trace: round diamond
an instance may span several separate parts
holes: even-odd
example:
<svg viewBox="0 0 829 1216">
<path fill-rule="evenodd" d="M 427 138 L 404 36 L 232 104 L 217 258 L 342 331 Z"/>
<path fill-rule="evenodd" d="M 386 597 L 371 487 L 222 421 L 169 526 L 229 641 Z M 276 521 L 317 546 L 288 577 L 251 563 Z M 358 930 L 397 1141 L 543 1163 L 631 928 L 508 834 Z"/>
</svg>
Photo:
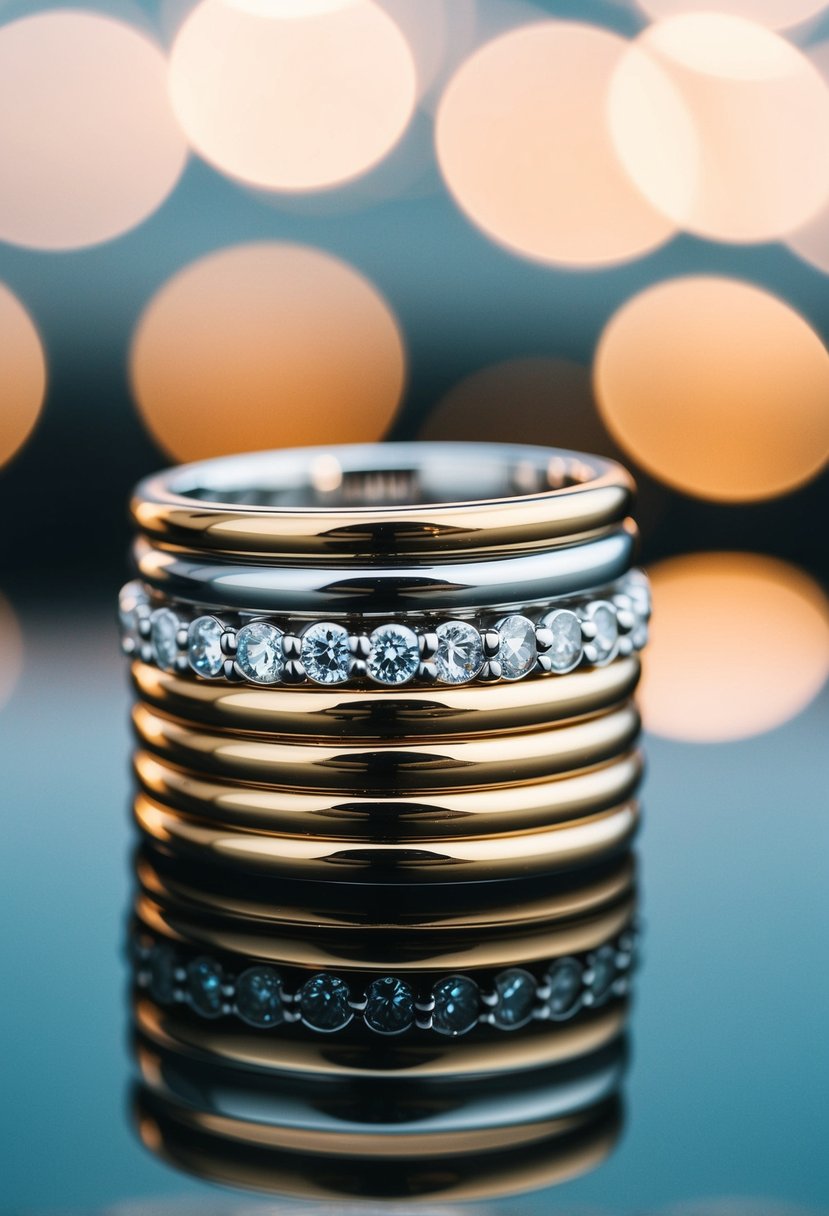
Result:
<svg viewBox="0 0 829 1216">
<path fill-rule="evenodd" d="M 631 601 L 634 613 L 639 617 L 647 621 L 651 614 L 652 609 L 650 583 L 643 571 L 635 570 L 629 573 L 624 583 L 624 591 Z"/>
<path fill-rule="evenodd" d="M 174 669 L 178 653 L 177 633 L 180 627 L 180 623 L 175 613 L 167 608 L 160 608 L 153 612 L 151 618 L 151 639 L 154 657 L 159 667 L 168 670 Z"/>
<path fill-rule="evenodd" d="M 164 1004 L 170 1003 L 175 999 L 177 962 L 173 948 L 166 943 L 154 946 L 148 962 L 149 973 L 149 990 L 155 1001 Z"/>
<path fill-rule="evenodd" d="M 478 987 L 474 981 L 464 976 L 453 976 L 438 982 L 433 988 L 434 1008 L 432 1019 L 432 1026 L 435 1031 L 450 1036 L 457 1036 L 467 1033 L 478 1021 L 480 998 Z"/>
<path fill-rule="evenodd" d="M 560 674 L 568 672 L 577 666 L 582 656 L 582 639 L 581 624 L 577 615 L 571 611 L 562 609 L 550 611 L 543 619 L 541 624 L 550 631 L 552 640 L 547 654 L 553 671 Z"/>
<path fill-rule="evenodd" d="M 377 682 L 386 685 L 398 685 L 408 682 L 418 670 L 420 659 L 419 645 L 417 635 L 408 627 L 395 624 L 386 624 L 375 629 L 369 637 L 370 651 L 367 661 L 367 670 L 370 677 Z"/>
<path fill-rule="evenodd" d="M 500 638 L 498 656 L 503 677 L 509 680 L 519 679 L 532 670 L 536 663 L 537 649 L 534 624 L 527 618 L 520 615 L 511 615 L 498 622 L 496 628 Z"/>
<path fill-rule="evenodd" d="M 197 958 L 189 963 L 187 969 L 187 997 L 192 1008 L 203 1017 L 214 1018 L 219 1016 L 223 1013 L 222 982 L 222 972 L 219 964 L 208 958 Z"/>
<path fill-rule="evenodd" d="M 615 656 L 618 646 L 619 631 L 616 615 L 611 604 L 601 601 L 589 605 L 586 613 L 587 619 L 591 621 L 596 629 L 596 636 L 591 640 L 596 652 L 595 664 L 600 665 L 607 663 Z"/>
<path fill-rule="evenodd" d="M 527 1024 L 532 1018 L 537 986 L 536 981 L 532 975 L 520 968 L 511 968 L 500 973 L 495 980 L 495 988 L 497 1001 L 492 1011 L 492 1022 L 501 1029 L 509 1030 L 516 1029 Z"/>
<path fill-rule="evenodd" d="M 282 631 L 267 622 L 257 621 L 243 626 L 237 633 L 236 663 L 239 669 L 246 678 L 254 682 L 271 684 L 278 681 L 284 668 L 284 657 L 282 649 Z"/>
<path fill-rule="evenodd" d="M 148 609 L 146 597 L 140 583 L 136 581 L 132 581 L 124 586 L 119 593 L 119 618 L 121 629 L 122 643 L 129 653 L 135 652 L 141 644 L 140 626 L 141 620 L 146 616 Z"/>
<path fill-rule="evenodd" d="M 297 1001 L 302 1021 L 313 1029 L 324 1032 L 336 1031 L 348 1024 L 353 1016 L 349 1003 L 349 990 L 345 982 L 335 976 L 322 973 L 306 981 L 297 994 Z"/>
<path fill-rule="evenodd" d="M 301 643 L 301 659 L 306 672 L 311 679 L 320 684 L 340 683 L 348 679 L 350 668 L 349 632 L 341 625 L 325 622 L 312 625 L 303 632 Z"/>
<path fill-rule="evenodd" d="M 368 989 L 366 1006 L 364 1017 L 366 1024 L 374 1031 L 385 1034 L 395 1034 L 403 1032 L 411 1027 L 414 1021 L 414 993 L 409 984 L 393 977 L 384 977 L 373 982 Z"/>
<path fill-rule="evenodd" d="M 546 977 L 546 983 L 550 991 L 548 1002 L 551 1019 L 559 1020 L 566 1019 L 576 1012 L 581 1002 L 582 969 L 579 963 L 574 959 L 565 958 L 558 961 L 550 969 Z"/>
<path fill-rule="evenodd" d="M 447 684 L 462 684 L 474 678 L 480 671 L 484 662 L 483 646 L 479 632 L 469 623 L 458 621 L 446 621 L 438 625 L 435 631 L 438 639 L 438 646 L 434 658 L 438 679 Z"/>
<path fill-rule="evenodd" d="M 213 616 L 201 616 L 192 621 L 188 630 L 188 660 L 191 667 L 197 674 L 209 677 L 217 676 L 222 670 L 224 659 L 221 647 L 221 639 L 224 629 L 221 623 Z"/>
<path fill-rule="evenodd" d="M 591 1003 L 595 1005 L 603 1001 L 609 994 L 616 976 L 616 953 L 612 945 L 607 945 L 602 947 L 589 956 L 587 961 L 588 975 L 586 982 L 588 990 L 592 999 Z"/>
<path fill-rule="evenodd" d="M 254 966 L 244 971 L 238 978 L 236 984 L 236 1010 L 240 1018 L 252 1026 L 265 1028 L 277 1025 L 283 1020 L 284 1014 L 280 978 L 277 972 L 268 966 Z"/>
</svg>

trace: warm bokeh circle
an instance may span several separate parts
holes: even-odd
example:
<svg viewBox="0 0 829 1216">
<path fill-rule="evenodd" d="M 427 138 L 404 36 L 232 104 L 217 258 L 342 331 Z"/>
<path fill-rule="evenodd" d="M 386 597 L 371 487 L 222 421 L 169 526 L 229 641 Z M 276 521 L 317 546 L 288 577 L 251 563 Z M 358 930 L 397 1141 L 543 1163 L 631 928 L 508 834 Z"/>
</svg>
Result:
<svg viewBox="0 0 829 1216">
<path fill-rule="evenodd" d="M 826 0 L 638 0 L 639 5 L 653 20 L 690 12 L 715 12 L 743 17 L 773 28 L 786 28 L 796 25 L 813 17 L 826 7 Z"/>
<path fill-rule="evenodd" d="M 46 366 L 44 352 L 38 332 L 29 314 L 14 294 L 0 283 L 0 467 L 12 458 L 23 445 L 35 426 L 43 404 L 46 382 Z"/>
<path fill-rule="evenodd" d="M 191 460 L 232 452 L 280 446 L 380 440 L 397 412 L 405 377 L 405 355 L 399 328 L 389 305 L 371 283 L 340 259 L 308 247 L 278 243 L 260 243 L 228 248 L 196 261 L 175 275 L 150 302 L 136 330 L 131 353 L 132 382 L 142 417 L 157 442 L 176 460 Z"/>
<path fill-rule="evenodd" d="M 170 93 L 177 116 L 193 148 L 219 170 L 252 185 L 271 190 L 300 191 L 327 189 L 369 170 L 396 144 L 412 117 L 418 88 L 413 55 L 397 24 L 373 0 L 340 0 L 303 5 L 300 0 L 202 0 L 179 29 L 170 56 Z"/>
<path fill-rule="evenodd" d="M 166 62 L 159 48 L 143 34 L 124 23 L 101 14 L 66 9 L 40 12 L 0 27 L 0 162 L 3 166 L 3 186 L 0 192 L 0 240 L 40 249 L 73 249 L 100 243 L 128 231 L 156 210 L 176 185 L 187 159 L 187 145 L 176 123 L 167 94 Z"/>
<path fill-rule="evenodd" d="M 655 477 L 680 490 L 704 498 L 727 502 L 761 500 L 791 491 L 814 477 L 829 460 L 829 353 L 808 323 L 782 300 L 748 283 L 714 277 L 687 277 L 660 283 L 629 300 L 611 319 L 600 340 L 594 365 L 597 397 L 607 427 L 623 449 Z"/>
<path fill-rule="evenodd" d="M 815 153 L 829 142 L 829 89 L 814 65 L 790 42 L 757 23 L 723 12 L 690 12 L 648 26 L 620 59 L 609 92 L 609 118 L 615 148 L 632 180 L 654 206 L 678 226 L 703 237 L 730 242 L 757 242 L 777 239 L 805 223 L 829 199 L 829 158 Z"/>
<path fill-rule="evenodd" d="M 657 247 L 674 233 L 673 222 L 658 212 L 632 182 L 614 149 L 607 118 L 608 89 L 628 44 L 625 39 L 598 27 L 569 22 L 544 22 L 529 25 L 492 39 L 463 63 L 444 91 L 436 118 L 436 151 L 449 190 L 468 217 L 490 237 L 517 253 L 543 262 L 589 267 L 631 259 Z M 650 94 L 667 110 L 675 103 L 669 85 L 658 98 L 660 76 Z M 652 71 L 650 63 L 640 56 L 644 71 Z"/>
<path fill-rule="evenodd" d="M 779 726 L 803 710 L 820 691 L 829 675 L 829 605 L 816 583 L 792 565 L 778 560 L 744 553 L 708 553 L 668 559 L 651 568 L 654 608 L 650 645 L 646 651 L 640 699 L 646 729 L 661 736 L 691 742 L 727 741 L 755 735 Z"/>
</svg>

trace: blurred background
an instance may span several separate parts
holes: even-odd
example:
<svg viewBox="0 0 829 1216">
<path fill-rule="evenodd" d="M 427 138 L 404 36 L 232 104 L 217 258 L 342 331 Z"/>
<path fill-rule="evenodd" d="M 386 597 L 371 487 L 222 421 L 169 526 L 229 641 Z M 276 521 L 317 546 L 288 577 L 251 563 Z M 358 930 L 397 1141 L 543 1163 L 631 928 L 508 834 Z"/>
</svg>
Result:
<svg viewBox="0 0 829 1216">
<path fill-rule="evenodd" d="M 592 1212 L 691 1202 L 695 1196 L 756 1193 L 814 1206 L 829 1190 L 816 1134 L 827 1069 L 818 1067 L 825 931 L 829 521 L 829 4 L 808 0 L 120 0 L 79 6 L 0 0 L 0 708 L 0 740 L 11 852 L 9 966 L 19 978 L 19 1009 L 3 1010 L 18 1047 L 9 1136 L 19 1144 L 8 1192 L 37 1211 L 184 1188 L 138 1156 L 120 1123 L 116 945 L 125 886 L 126 814 L 127 708 L 111 615 L 126 568 L 126 499 L 136 478 L 168 463 L 257 448 L 415 437 L 539 442 L 611 454 L 630 466 L 639 483 L 643 557 L 655 584 L 655 623 L 641 702 L 650 741 L 652 818 L 645 836 L 651 968 L 640 1016 L 632 1139 L 618 1163 L 574 1198 Z M 60 991 L 77 1051 L 68 1062 L 50 1036 L 54 990 Z M 55 1178 L 32 1170 L 36 1144 L 49 1145 Z M 80 1108 L 97 1120 L 94 1143 L 71 1116 Z M 48 911 L 57 895 L 73 910 L 59 926 Z M 752 1100 L 762 1058 L 766 1101 Z"/>
</svg>

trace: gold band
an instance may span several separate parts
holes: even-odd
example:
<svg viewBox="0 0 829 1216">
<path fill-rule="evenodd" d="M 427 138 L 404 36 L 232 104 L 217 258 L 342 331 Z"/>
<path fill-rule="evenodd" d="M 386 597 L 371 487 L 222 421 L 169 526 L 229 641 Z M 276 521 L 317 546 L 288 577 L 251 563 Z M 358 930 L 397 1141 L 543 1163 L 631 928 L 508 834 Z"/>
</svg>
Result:
<svg viewBox="0 0 829 1216">
<path fill-rule="evenodd" d="M 189 916 L 247 920 L 281 934 L 319 933 L 328 938 L 396 934 L 399 940 L 467 938 L 471 935 L 530 934 L 561 922 L 595 914 L 610 906 L 631 899 L 636 888 L 636 868 L 632 854 L 607 864 L 597 873 L 579 874 L 568 883 L 559 875 L 553 883 L 542 882 L 542 891 L 527 892 L 525 883 L 504 893 L 503 886 L 470 888 L 462 901 L 455 889 L 447 893 L 448 908 L 422 899 L 404 904 L 401 891 L 393 907 L 379 901 L 346 899 L 349 889 L 339 884 L 302 886 L 301 896 L 287 892 L 284 883 L 275 902 L 268 879 L 246 874 L 233 889 L 224 870 L 214 875 L 202 865 L 195 875 L 177 861 L 146 849 L 136 858 L 135 871 L 139 887 L 151 900 Z M 424 892 L 433 897 L 440 891 L 432 885 Z"/>
<path fill-rule="evenodd" d="M 265 832 L 205 823 L 171 810 L 140 794 L 135 803 L 135 816 L 140 828 L 151 838 L 187 857 L 302 878 L 338 881 L 417 882 L 479 881 L 549 873 L 593 862 L 621 851 L 632 839 L 638 823 L 638 806 L 632 801 L 581 819 L 533 830 L 478 837 L 459 837 L 429 841 L 405 842 L 396 834 L 393 842 L 361 839 L 335 840 L 311 836 L 270 835 Z"/>
<path fill-rule="evenodd" d="M 614 462 L 579 453 L 540 448 L 482 445 L 391 443 L 368 448 L 336 447 L 234 457 L 168 470 L 138 484 L 130 509 L 137 529 L 155 541 L 247 556 L 302 555 L 313 562 L 358 560 L 367 553 L 395 556 L 524 550 L 570 540 L 626 519 L 632 507 L 634 483 L 624 469 Z"/>
<path fill-rule="evenodd" d="M 579 1125 L 562 1132 L 514 1149 L 463 1154 L 443 1159 L 437 1169 L 429 1154 L 408 1161 L 365 1156 L 352 1158 L 234 1144 L 228 1138 L 188 1126 L 175 1118 L 173 1107 L 143 1087 L 135 1097 L 134 1116 L 139 1136 L 148 1149 L 180 1169 L 220 1184 L 289 1197 L 314 1200 L 341 1200 L 366 1195 L 374 1199 L 438 1198 L 454 1202 L 489 1199 L 559 1185 L 595 1168 L 610 1154 L 618 1138 L 621 1122 L 619 1103 L 612 1102 L 582 1116 Z"/>
<path fill-rule="evenodd" d="M 384 974 L 391 970 L 409 974 L 422 972 L 491 969 L 523 964 L 532 964 L 594 949 L 620 934 L 630 923 L 636 906 L 632 897 L 598 914 L 530 933 L 496 937 L 472 936 L 459 940 L 451 935 L 415 936 L 407 929 L 405 944 L 394 930 L 379 940 L 377 935 L 330 938 L 323 934 L 292 936 L 241 922 L 229 923 L 195 918 L 139 895 L 134 906 L 138 923 L 155 936 L 185 943 L 198 952 L 203 949 L 241 956 L 237 966 L 244 967 L 254 961 L 283 966 L 309 967 L 318 970 L 336 969 L 338 973 L 356 972 Z"/>
<path fill-rule="evenodd" d="M 564 824 L 611 808 L 633 797 L 643 769 L 640 753 L 632 751 L 602 765 L 570 775 L 518 785 L 428 794 L 368 797 L 291 791 L 199 777 L 196 772 L 181 769 L 150 753 L 138 751 L 134 757 L 135 772 L 148 798 L 168 809 L 199 816 L 208 828 L 217 823 L 226 828 L 298 836 L 311 833 L 321 844 L 341 842 L 374 848 L 391 839 L 399 846 L 428 843 L 496 833 L 512 833 Z"/>
<path fill-rule="evenodd" d="M 157 712 L 140 703 L 133 708 L 133 724 L 139 740 L 150 751 L 177 766 L 222 779 L 259 783 L 293 794 L 300 791 L 335 792 L 344 796 L 356 790 L 368 796 L 452 791 L 459 787 L 476 790 L 537 780 L 594 767 L 630 750 L 641 728 L 638 714 L 631 702 L 606 714 L 566 726 L 483 739 L 363 745 L 355 743 L 327 746 L 320 743 L 288 743 L 240 735 L 199 730 Z"/>
<path fill-rule="evenodd" d="M 488 1075 L 506 1076 L 568 1062 L 597 1051 L 618 1039 L 624 1029 L 628 1010 L 624 1000 L 581 1014 L 574 1022 L 528 1026 L 519 1033 L 494 1037 L 473 1035 L 458 1039 L 408 1037 L 358 1043 L 337 1037 L 278 1035 L 197 1019 L 173 1008 L 161 1007 L 142 995 L 134 999 L 133 1017 L 136 1030 L 152 1044 L 196 1061 L 225 1064 L 268 1073 L 294 1074 L 314 1078 L 328 1077 L 345 1078 L 404 1076 L 426 1080 Z"/>
<path fill-rule="evenodd" d="M 261 731 L 285 739 L 294 737 L 341 743 L 346 739 L 387 740 L 416 739 L 426 735 L 431 742 L 446 738 L 486 736 L 510 731 L 551 726 L 605 711 L 625 701 L 635 690 L 641 671 L 639 659 L 634 655 L 616 660 L 605 667 L 576 670 L 561 678 L 542 678 L 477 686 L 384 689 L 381 696 L 370 690 L 330 690 L 323 687 L 265 687 L 193 680 L 135 660 L 131 675 L 140 698 L 158 710 L 191 723 L 241 731 Z"/>
</svg>

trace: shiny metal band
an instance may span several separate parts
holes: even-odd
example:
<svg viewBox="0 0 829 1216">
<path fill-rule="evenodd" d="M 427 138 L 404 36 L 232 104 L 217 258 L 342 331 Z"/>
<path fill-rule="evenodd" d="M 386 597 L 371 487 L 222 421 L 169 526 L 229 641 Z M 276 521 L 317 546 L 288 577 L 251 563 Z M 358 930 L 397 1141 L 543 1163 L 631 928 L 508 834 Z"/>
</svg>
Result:
<svg viewBox="0 0 829 1216">
<path fill-rule="evenodd" d="M 538 829 L 458 837 L 401 840 L 397 835 L 390 842 L 388 828 L 382 839 L 339 839 L 324 835 L 304 836 L 275 835 L 236 824 L 231 827 L 169 809 L 140 794 L 134 803 L 137 825 L 153 840 L 187 858 L 298 878 L 361 883 L 368 881 L 380 883 L 483 881 L 564 871 L 620 853 L 632 840 L 638 824 L 638 806 L 631 801 L 598 813 Z M 524 802 L 535 797 L 534 787 L 518 787 L 498 792 L 503 800 L 512 795 Z M 457 796 L 473 800 L 476 795 Z"/>
<path fill-rule="evenodd" d="M 619 465 L 597 457 L 550 449 L 507 445 L 394 443 L 381 445 L 321 448 L 236 456 L 173 469 L 147 479 L 137 486 L 130 508 L 137 528 L 155 542 L 244 555 L 299 555 L 318 561 L 372 553 L 377 557 L 525 549 L 581 535 L 622 521 L 631 512 L 633 482 Z"/>
<path fill-rule="evenodd" d="M 293 794 L 305 792 L 347 794 L 358 788 L 366 797 L 426 794 L 462 789 L 477 790 L 559 776 L 600 765 L 631 749 L 641 728 L 638 713 L 631 704 L 575 724 L 488 739 L 372 745 L 346 744 L 338 747 L 316 743 L 286 743 L 196 729 L 179 720 L 169 718 L 139 703 L 133 710 L 133 726 L 143 747 L 178 767 L 221 779 L 260 784 Z"/>
<path fill-rule="evenodd" d="M 263 732 L 281 736 L 341 742 L 345 739 L 396 739 L 478 737 L 545 726 L 599 713 L 620 704 L 634 692 L 641 673 L 639 658 L 620 658 L 604 668 L 576 669 L 564 680 L 530 680 L 487 685 L 484 696 L 480 687 L 434 685 L 428 688 L 410 685 L 377 694 L 376 687 L 363 689 L 325 688 L 309 684 L 294 688 L 233 685 L 216 681 L 200 681 L 134 661 L 131 670 L 136 691 L 145 702 L 173 717 L 224 729 Z"/>
</svg>

